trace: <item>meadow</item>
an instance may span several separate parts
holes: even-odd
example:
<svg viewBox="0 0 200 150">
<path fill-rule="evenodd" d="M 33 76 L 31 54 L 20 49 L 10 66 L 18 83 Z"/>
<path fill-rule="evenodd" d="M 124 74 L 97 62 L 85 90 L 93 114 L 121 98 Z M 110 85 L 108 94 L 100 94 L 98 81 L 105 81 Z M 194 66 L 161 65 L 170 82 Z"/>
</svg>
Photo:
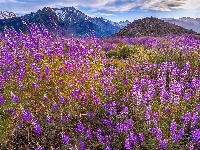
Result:
<svg viewBox="0 0 200 150">
<path fill-rule="evenodd" d="M 74 38 L 66 39 L 61 36 L 57 36 L 49 32 L 42 26 L 42 33 L 36 25 L 27 25 L 31 33 L 18 33 L 14 30 L 9 29 L 5 29 L 5 34 L 0 34 L 0 138 L 0 149 L 63 150 L 71 149 L 90 150 L 110 150 L 133 149 L 137 150 L 162 149 L 189 149 L 191 150 L 200 149 L 200 123 L 199 119 L 200 105 L 200 41 L 193 35 L 156 37 L 121 38 L 115 37 L 107 39 L 97 39 L 93 31 L 90 36 L 83 38 Z"/>
</svg>

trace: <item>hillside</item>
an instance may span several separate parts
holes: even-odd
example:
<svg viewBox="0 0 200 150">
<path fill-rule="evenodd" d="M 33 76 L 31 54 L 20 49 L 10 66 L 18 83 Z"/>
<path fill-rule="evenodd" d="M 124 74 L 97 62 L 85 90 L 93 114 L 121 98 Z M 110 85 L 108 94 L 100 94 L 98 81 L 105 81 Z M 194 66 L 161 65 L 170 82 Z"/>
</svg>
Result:
<svg viewBox="0 0 200 150">
<path fill-rule="evenodd" d="M 112 37 L 116 36 L 124 38 L 124 37 L 129 38 L 127 37 L 132 37 L 149 36 L 157 37 L 161 36 L 174 35 L 174 34 L 178 35 L 191 34 L 198 34 L 195 31 L 186 29 L 177 25 L 169 23 L 157 18 L 151 17 L 146 17 L 148 18 L 140 19 L 136 20 L 129 24 L 123 28 L 117 33 L 110 36 L 108 37 Z"/>
</svg>

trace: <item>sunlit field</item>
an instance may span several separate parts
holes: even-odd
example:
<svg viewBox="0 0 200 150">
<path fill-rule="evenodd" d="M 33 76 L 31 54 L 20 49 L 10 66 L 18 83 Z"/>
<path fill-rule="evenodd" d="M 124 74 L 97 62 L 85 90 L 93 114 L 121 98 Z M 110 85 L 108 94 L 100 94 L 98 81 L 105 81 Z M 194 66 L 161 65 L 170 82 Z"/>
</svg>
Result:
<svg viewBox="0 0 200 150">
<path fill-rule="evenodd" d="M 70 149 L 91 150 L 115 150 L 130 149 L 143 150 L 168 149 L 188 149 L 192 150 L 200 149 L 200 122 L 199 118 L 200 106 L 200 41 L 196 39 L 194 35 L 157 37 L 123 38 L 97 39 L 93 31 L 90 36 L 83 38 L 73 38 L 67 39 L 61 36 L 57 36 L 49 32 L 42 26 L 43 30 L 41 33 L 37 26 L 29 25 L 30 33 L 26 34 L 9 29 L 5 29 L 5 34 L 0 34 L 0 141 L 1 145 L 0 149 L 14 149 L 21 150 L 26 149 L 43 150 L 66 150 Z"/>
</svg>

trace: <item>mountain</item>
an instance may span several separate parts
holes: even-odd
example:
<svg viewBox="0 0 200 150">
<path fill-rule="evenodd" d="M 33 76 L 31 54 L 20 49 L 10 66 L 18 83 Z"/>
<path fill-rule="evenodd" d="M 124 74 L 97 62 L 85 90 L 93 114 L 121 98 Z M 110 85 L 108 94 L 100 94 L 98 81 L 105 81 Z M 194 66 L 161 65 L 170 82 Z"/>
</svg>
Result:
<svg viewBox="0 0 200 150">
<path fill-rule="evenodd" d="M 75 9 L 74 7 L 69 7 L 59 8 L 61 9 L 55 8 L 45 7 L 41 10 L 39 9 L 38 11 L 34 13 L 34 12 L 25 15 L 21 17 L 16 16 L 11 18 L 4 19 L 0 19 L 0 32 L 3 32 L 5 26 L 9 27 L 9 28 L 13 27 L 14 29 L 18 31 L 20 30 L 24 32 L 28 30 L 23 26 L 22 21 L 24 21 L 27 23 L 33 23 L 37 25 L 41 25 L 41 24 L 45 25 L 46 28 L 51 31 L 54 31 L 55 26 L 52 26 L 50 20 L 49 21 L 49 16 L 51 16 L 53 22 L 57 24 L 59 28 L 64 30 L 64 36 L 66 37 L 70 37 L 72 33 L 75 37 L 84 36 L 87 34 L 91 34 L 90 30 L 95 30 L 95 33 L 96 37 L 106 37 L 112 34 L 119 32 L 119 30 L 129 23 L 128 21 L 114 22 L 108 20 L 101 17 L 102 18 L 96 18 L 98 17 L 93 18 L 86 15 L 80 11 Z"/>
<path fill-rule="evenodd" d="M 20 17 L 18 15 L 12 12 L 4 11 L 0 11 L 0 19 L 6 19 L 16 17 Z"/>
<path fill-rule="evenodd" d="M 164 36 L 176 34 L 180 35 L 187 34 L 198 34 L 195 31 L 186 29 L 177 25 L 172 24 L 164 21 L 160 19 L 152 17 L 146 17 L 148 18 L 139 19 L 134 21 L 123 28 L 117 33 L 111 35 L 110 37 L 118 36 L 119 37 L 131 37 L 150 36 L 156 36 L 154 37 L 160 36 Z"/>
<path fill-rule="evenodd" d="M 172 23 L 178 25 L 187 29 L 191 29 L 199 33 L 200 33 L 200 18 L 196 18 L 196 19 L 188 17 L 183 17 L 178 19 L 174 19 L 164 20 L 167 22 Z"/>
</svg>

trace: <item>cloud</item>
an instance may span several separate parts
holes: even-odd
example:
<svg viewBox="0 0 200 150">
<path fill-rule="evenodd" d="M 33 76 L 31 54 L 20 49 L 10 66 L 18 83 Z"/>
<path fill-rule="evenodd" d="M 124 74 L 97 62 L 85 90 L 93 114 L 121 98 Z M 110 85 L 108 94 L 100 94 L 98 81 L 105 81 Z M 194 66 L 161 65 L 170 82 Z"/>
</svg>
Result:
<svg viewBox="0 0 200 150">
<path fill-rule="evenodd" d="M 144 4 L 141 8 L 142 9 L 149 9 L 153 10 L 166 11 L 171 11 L 171 8 L 178 8 L 182 6 L 186 3 L 187 0 L 150 0 Z"/>
<path fill-rule="evenodd" d="M 187 2 L 180 8 L 188 9 L 192 9 L 199 8 L 200 6 L 200 0 L 187 0 Z"/>
<path fill-rule="evenodd" d="M 85 14 L 91 17 L 105 17 L 112 16 L 116 16 L 116 15 L 109 13 L 93 12 L 95 13 L 89 12 L 85 13 Z"/>
</svg>

